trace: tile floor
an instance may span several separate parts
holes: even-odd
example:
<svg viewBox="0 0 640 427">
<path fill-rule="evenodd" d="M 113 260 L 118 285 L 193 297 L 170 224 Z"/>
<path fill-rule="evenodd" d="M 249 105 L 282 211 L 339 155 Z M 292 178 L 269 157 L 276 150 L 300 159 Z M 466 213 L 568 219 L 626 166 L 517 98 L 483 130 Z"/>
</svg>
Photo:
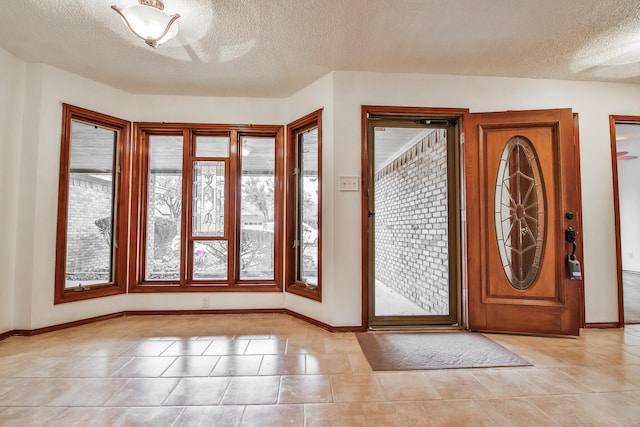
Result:
<svg viewBox="0 0 640 427">
<path fill-rule="evenodd" d="M 531 362 L 534 367 L 390 372 L 371 372 L 353 333 L 330 333 L 284 314 L 244 315 L 130 316 L 31 337 L 12 337 L 0 342 L 0 426 L 15 426 L 345 426 L 640 426 L 640 325 L 629 326 L 624 330 L 584 330 L 579 339 L 569 339 L 495 335 L 489 336 Z"/>
</svg>

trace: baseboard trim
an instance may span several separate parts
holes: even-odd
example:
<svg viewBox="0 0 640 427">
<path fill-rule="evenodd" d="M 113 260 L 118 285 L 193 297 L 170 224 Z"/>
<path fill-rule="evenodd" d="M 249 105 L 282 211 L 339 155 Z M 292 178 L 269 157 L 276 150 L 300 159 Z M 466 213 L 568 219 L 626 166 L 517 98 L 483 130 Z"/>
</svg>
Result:
<svg viewBox="0 0 640 427">
<path fill-rule="evenodd" d="M 34 329 L 18 329 L 11 331 L 10 336 L 31 336 L 60 330 L 74 327 L 96 322 L 124 316 L 126 312 L 114 313 L 70 322 Z"/>
<path fill-rule="evenodd" d="M 602 329 L 617 328 L 621 328 L 622 326 L 617 322 L 601 322 L 599 323 L 586 323 L 584 327 L 587 329 Z"/>
<path fill-rule="evenodd" d="M 0 341 L 11 336 L 33 336 L 106 320 L 120 317 L 133 316 L 166 315 L 232 314 L 286 314 L 331 332 L 361 332 L 365 330 L 362 326 L 332 326 L 296 312 L 287 309 L 212 309 L 210 310 L 140 310 L 124 311 L 55 325 L 34 329 L 17 329 L 0 334 Z"/>
<path fill-rule="evenodd" d="M 286 309 L 200 309 L 198 310 L 136 310 L 124 312 L 126 316 L 164 315 L 188 315 L 211 314 L 261 314 L 259 313 L 268 314 L 281 314 L 286 313 Z"/>
<path fill-rule="evenodd" d="M 330 332 L 361 332 L 365 331 L 365 328 L 361 326 L 332 326 L 319 321 L 291 310 L 285 309 L 285 313 L 299 319 L 318 327 L 326 330 Z"/>
</svg>

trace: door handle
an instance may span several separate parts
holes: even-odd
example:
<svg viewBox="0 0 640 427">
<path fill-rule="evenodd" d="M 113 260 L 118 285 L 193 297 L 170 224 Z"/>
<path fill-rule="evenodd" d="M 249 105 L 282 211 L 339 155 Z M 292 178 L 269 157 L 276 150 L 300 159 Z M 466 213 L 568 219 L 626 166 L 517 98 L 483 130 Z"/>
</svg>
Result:
<svg viewBox="0 0 640 427">
<path fill-rule="evenodd" d="M 577 231 L 570 226 L 565 230 L 565 239 L 567 242 L 572 244 L 572 249 L 571 256 L 570 254 L 571 259 L 575 259 L 575 253 L 577 246 L 576 242 L 577 238 Z"/>
<path fill-rule="evenodd" d="M 581 280 L 582 276 L 580 264 L 575 255 L 576 250 L 577 246 L 576 242 L 577 236 L 577 231 L 570 226 L 565 230 L 565 239 L 567 242 L 572 244 L 572 252 L 567 257 L 567 270 L 570 280 Z"/>
</svg>

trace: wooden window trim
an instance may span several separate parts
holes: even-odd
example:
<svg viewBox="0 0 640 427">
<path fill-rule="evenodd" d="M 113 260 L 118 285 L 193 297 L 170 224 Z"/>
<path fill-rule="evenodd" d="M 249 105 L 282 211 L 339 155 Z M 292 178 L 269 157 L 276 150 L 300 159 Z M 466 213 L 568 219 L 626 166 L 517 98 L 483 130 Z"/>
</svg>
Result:
<svg viewBox="0 0 640 427">
<path fill-rule="evenodd" d="M 287 196 L 286 229 L 286 251 L 285 255 L 286 263 L 285 267 L 286 275 L 286 291 L 290 293 L 317 301 L 322 301 L 322 113 L 323 109 L 319 109 L 287 125 Z M 295 241 L 299 239 L 297 228 L 298 221 L 297 212 L 298 179 L 294 172 L 298 162 L 298 149 L 299 145 L 298 134 L 314 128 L 318 128 L 318 241 L 317 245 L 318 255 L 317 263 L 318 273 L 318 283 L 316 289 L 309 289 L 295 278 L 297 267 Z"/>
<path fill-rule="evenodd" d="M 128 183 L 130 179 L 130 133 L 131 123 L 125 120 L 67 104 L 63 104 L 60 165 L 59 174 L 58 213 L 56 243 L 56 252 L 54 298 L 54 304 L 59 304 L 126 293 L 128 248 L 127 241 L 128 230 L 129 196 Z M 113 282 L 90 286 L 86 290 L 78 291 L 74 288 L 66 289 L 66 257 L 69 185 L 70 181 L 71 141 L 71 127 L 74 120 L 85 122 L 110 129 L 117 132 L 118 138 L 116 142 L 116 164 L 121 172 L 115 172 L 118 176 L 114 185 L 116 197 L 113 203 L 117 206 L 113 219 L 116 225 L 114 239 L 118 244 L 114 251 L 112 262 L 113 274 Z"/>
<path fill-rule="evenodd" d="M 129 279 L 129 293 L 179 292 L 281 292 L 283 288 L 283 248 L 282 244 L 284 207 L 284 150 L 283 127 L 279 125 L 239 125 L 215 124 L 159 123 L 141 122 L 133 124 L 135 139 L 132 184 L 133 188 L 131 230 L 130 242 L 132 249 L 131 253 Z M 176 135 L 183 132 L 184 147 L 190 151 L 183 157 L 183 193 L 183 216 L 181 232 L 181 282 L 144 281 L 146 229 L 146 198 L 148 167 L 148 135 Z M 242 136 L 275 138 L 275 239 L 274 280 L 262 281 L 239 280 L 239 262 L 235 253 L 239 243 L 240 205 L 240 160 L 239 141 Z M 195 239 L 191 234 L 192 161 L 201 157 L 195 157 L 195 137 L 204 136 L 230 136 L 230 149 L 226 174 L 225 190 L 228 201 L 225 208 L 225 238 L 216 238 L 211 240 L 227 240 L 229 257 L 228 262 L 228 279 L 224 281 L 193 280 L 193 271 L 186 249 L 190 248 Z"/>
</svg>

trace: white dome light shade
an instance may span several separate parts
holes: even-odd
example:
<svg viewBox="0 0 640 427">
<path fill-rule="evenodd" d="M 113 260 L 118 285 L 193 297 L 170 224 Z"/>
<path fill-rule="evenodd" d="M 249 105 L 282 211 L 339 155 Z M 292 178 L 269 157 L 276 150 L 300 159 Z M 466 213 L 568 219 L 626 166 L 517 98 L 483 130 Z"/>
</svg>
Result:
<svg viewBox="0 0 640 427">
<path fill-rule="evenodd" d="M 157 5 L 152 5 L 147 1 L 142 0 L 141 4 L 129 6 L 122 9 L 115 6 L 111 6 L 122 18 L 129 28 L 133 31 L 135 35 L 142 39 L 150 46 L 154 48 L 174 37 L 178 31 L 178 27 L 175 21 L 181 16 L 178 14 L 172 15 L 168 15 L 162 11 L 163 6 L 161 2 Z"/>
</svg>

